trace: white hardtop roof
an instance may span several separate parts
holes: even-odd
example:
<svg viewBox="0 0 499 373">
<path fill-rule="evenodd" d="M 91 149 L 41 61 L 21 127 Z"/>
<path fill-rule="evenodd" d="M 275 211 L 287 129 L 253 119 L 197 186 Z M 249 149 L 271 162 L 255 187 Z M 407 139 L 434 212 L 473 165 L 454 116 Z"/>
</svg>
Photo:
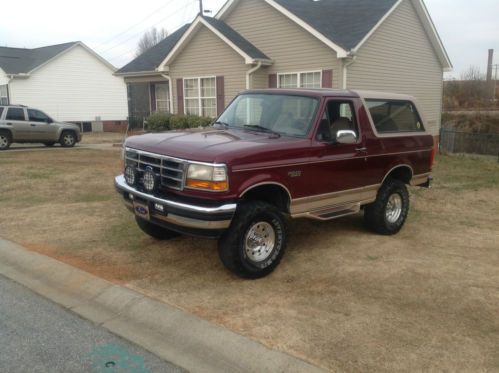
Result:
<svg viewBox="0 0 499 373">
<path fill-rule="evenodd" d="M 360 90 L 352 90 L 350 91 L 360 96 L 361 98 L 366 99 L 376 99 L 389 100 L 387 99 L 394 100 L 401 100 L 416 101 L 415 97 L 413 96 L 402 94 L 383 92 L 376 91 Z"/>
</svg>

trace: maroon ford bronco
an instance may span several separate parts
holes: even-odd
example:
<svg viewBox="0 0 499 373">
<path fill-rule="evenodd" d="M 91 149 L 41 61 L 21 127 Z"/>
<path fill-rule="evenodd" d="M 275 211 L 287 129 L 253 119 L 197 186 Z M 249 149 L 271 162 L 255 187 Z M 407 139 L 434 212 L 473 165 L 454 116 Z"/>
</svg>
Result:
<svg viewBox="0 0 499 373">
<path fill-rule="evenodd" d="M 405 222 L 409 207 L 409 196 L 406 185 L 429 187 L 435 150 L 432 136 L 425 131 L 423 120 L 412 97 L 385 93 L 330 90 L 274 90 L 247 91 L 237 96 L 211 127 L 204 130 L 188 130 L 131 137 L 125 142 L 125 173 L 115 179 L 115 184 L 127 207 L 134 213 L 137 224 L 144 232 L 157 239 L 165 239 L 181 234 L 219 238 L 219 255 L 224 265 L 239 276 L 250 278 L 262 277 L 273 271 L 283 256 L 287 241 L 286 219 L 291 218 L 307 218 L 325 221 L 356 213 L 363 210 L 366 227 L 378 233 L 388 235 L 397 233 Z"/>
</svg>

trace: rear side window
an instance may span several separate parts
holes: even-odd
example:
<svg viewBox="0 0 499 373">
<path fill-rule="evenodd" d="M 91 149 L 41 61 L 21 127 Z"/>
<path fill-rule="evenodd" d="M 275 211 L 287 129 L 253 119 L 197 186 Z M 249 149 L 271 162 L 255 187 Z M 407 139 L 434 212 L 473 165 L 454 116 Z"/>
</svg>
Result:
<svg viewBox="0 0 499 373">
<path fill-rule="evenodd" d="M 424 132 L 425 130 L 419 115 L 413 103 L 409 101 L 395 100 L 379 100 L 367 99 L 366 103 L 374 123 L 376 129 L 378 133 L 418 132 Z"/>
<path fill-rule="evenodd" d="M 1 118 L 4 108 L 2 107 L 0 107 L 0 118 Z"/>
<path fill-rule="evenodd" d="M 16 120 L 23 121 L 25 120 L 24 109 L 20 108 L 9 108 L 7 112 L 6 120 Z"/>
<path fill-rule="evenodd" d="M 39 122 L 47 122 L 49 119 L 49 117 L 41 111 L 32 109 L 28 109 L 28 113 L 29 119 L 30 121 Z"/>
</svg>

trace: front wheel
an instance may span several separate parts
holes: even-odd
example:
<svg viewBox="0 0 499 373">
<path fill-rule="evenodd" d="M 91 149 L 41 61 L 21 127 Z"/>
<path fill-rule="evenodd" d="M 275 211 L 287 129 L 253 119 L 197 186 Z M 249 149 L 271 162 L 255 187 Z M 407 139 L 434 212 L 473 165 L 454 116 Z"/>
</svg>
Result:
<svg viewBox="0 0 499 373">
<path fill-rule="evenodd" d="M 136 216 L 135 218 L 137 224 L 142 231 L 148 235 L 158 240 L 165 240 L 173 238 L 180 236 L 178 233 L 156 225 L 149 222 Z"/>
<path fill-rule="evenodd" d="M 76 137 L 73 131 L 64 131 L 61 136 L 60 141 L 61 146 L 64 147 L 74 147 L 76 143 Z"/>
<path fill-rule="evenodd" d="M 258 201 L 240 204 L 230 228 L 219 239 L 219 256 L 225 267 L 240 277 L 254 279 L 263 277 L 269 274 L 277 267 L 285 251 L 287 240 L 287 232 L 285 220 L 281 212 L 275 207 L 267 203 Z"/>
<path fill-rule="evenodd" d="M 405 223 L 409 209 L 409 195 L 405 184 L 401 181 L 394 179 L 387 179 L 378 192 L 376 202 L 366 206 L 364 214 L 364 220 L 366 227 L 377 233 L 385 235 L 392 235 L 398 233 Z"/>
</svg>

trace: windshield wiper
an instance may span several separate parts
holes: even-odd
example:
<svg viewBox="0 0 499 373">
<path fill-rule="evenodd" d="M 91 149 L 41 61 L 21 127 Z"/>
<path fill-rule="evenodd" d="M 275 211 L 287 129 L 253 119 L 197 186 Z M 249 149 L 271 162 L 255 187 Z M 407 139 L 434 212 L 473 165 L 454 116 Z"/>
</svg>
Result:
<svg viewBox="0 0 499 373">
<path fill-rule="evenodd" d="M 229 128 L 231 126 L 228 123 L 220 121 L 217 121 L 213 123 L 213 125 L 217 125 L 221 126 L 225 128 Z"/>
<path fill-rule="evenodd" d="M 271 133 L 280 137 L 280 134 L 266 127 L 259 125 L 254 125 L 246 124 L 248 125 L 244 125 L 244 128 L 250 129 L 257 130 L 264 132 Z"/>
</svg>

